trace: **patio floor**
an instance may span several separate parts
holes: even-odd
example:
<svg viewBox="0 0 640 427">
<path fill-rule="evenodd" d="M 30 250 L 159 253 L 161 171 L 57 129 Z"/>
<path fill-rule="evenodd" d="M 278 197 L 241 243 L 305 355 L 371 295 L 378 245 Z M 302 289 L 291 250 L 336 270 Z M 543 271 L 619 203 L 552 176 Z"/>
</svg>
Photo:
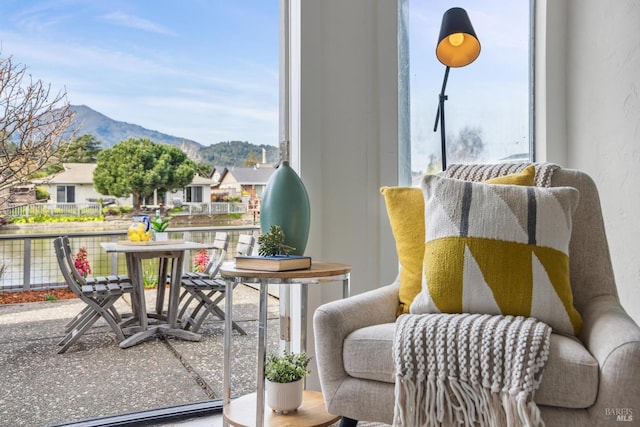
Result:
<svg viewBox="0 0 640 427">
<path fill-rule="evenodd" d="M 68 422 L 222 398 L 223 324 L 211 315 L 201 329 L 204 339 L 200 342 L 189 342 L 172 339 L 154 338 L 126 350 L 119 349 L 114 334 L 102 319 L 63 355 L 57 354 L 57 343 L 63 336 L 63 328 L 67 321 L 82 309 L 83 304 L 79 299 L 22 304 L 0 305 L 0 426 L 50 426 Z M 249 335 L 243 337 L 234 331 L 232 363 L 232 395 L 241 395 L 255 390 L 255 384 L 258 305 L 258 291 L 245 285 L 236 288 L 234 295 L 234 318 Z M 269 351 L 277 351 L 278 329 L 278 299 L 269 297 Z M 153 307 L 155 291 L 147 291 L 147 307 Z M 121 306 L 123 312 L 129 311 L 128 307 Z"/>
</svg>

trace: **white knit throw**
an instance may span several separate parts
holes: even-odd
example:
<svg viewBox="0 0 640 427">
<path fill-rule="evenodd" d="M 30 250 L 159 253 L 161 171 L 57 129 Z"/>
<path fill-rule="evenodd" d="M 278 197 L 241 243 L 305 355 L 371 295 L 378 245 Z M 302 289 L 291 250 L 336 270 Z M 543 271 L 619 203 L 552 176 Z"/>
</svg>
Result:
<svg viewBox="0 0 640 427">
<path fill-rule="evenodd" d="M 425 426 L 544 426 L 538 408 L 533 401 L 533 395 L 539 384 L 548 353 L 551 327 L 533 318 L 479 314 L 436 314 L 406 315 L 398 317 L 394 342 L 394 360 L 396 369 L 394 426 L 418 427 Z"/>
</svg>

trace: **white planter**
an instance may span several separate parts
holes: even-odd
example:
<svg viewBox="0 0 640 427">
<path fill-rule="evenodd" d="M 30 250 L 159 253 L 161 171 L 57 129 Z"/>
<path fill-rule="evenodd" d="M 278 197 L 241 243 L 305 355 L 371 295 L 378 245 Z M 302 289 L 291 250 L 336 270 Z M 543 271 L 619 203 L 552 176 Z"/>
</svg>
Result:
<svg viewBox="0 0 640 427">
<path fill-rule="evenodd" d="M 266 397 L 267 405 L 272 408 L 273 411 L 278 411 L 286 414 L 291 411 L 295 411 L 302 403 L 303 395 L 303 381 L 301 379 L 297 381 L 289 383 L 277 383 L 266 380 Z"/>
<path fill-rule="evenodd" d="M 157 241 L 167 241 L 168 239 L 168 232 L 154 232 L 154 240 Z"/>
</svg>

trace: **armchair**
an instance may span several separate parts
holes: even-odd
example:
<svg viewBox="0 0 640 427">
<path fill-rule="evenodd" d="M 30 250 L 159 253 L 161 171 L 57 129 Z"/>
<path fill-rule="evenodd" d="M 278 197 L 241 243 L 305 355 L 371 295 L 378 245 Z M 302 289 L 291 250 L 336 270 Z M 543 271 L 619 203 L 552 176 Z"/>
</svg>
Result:
<svg viewBox="0 0 640 427">
<path fill-rule="evenodd" d="M 570 246 L 570 273 L 574 304 L 583 319 L 583 328 L 577 337 L 552 333 L 548 359 L 540 385 L 534 397 L 546 426 L 598 426 L 617 425 L 621 415 L 634 426 L 640 419 L 640 328 L 622 308 L 617 292 L 596 186 L 588 175 L 575 170 L 559 169 L 552 175 L 551 186 L 570 186 L 579 189 L 580 200 L 574 215 Z M 391 424 L 393 420 L 395 374 L 392 352 L 396 315 L 399 302 L 399 277 L 393 283 L 349 298 L 328 303 L 319 307 L 314 314 L 317 365 L 324 399 L 329 412 L 344 416 L 343 425 L 355 425 L 358 420 L 375 421 Z"/>
</svg>

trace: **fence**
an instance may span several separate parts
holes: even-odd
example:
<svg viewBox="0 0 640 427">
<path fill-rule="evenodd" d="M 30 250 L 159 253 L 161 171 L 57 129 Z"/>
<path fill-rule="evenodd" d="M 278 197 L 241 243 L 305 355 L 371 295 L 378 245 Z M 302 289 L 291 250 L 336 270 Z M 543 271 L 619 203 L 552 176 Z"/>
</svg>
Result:
<svg viewBox="0 0 640 427">
<path fill-rule="evenodd" d="M 66 286 L 59 269 L 53 248 L 53 239 L 61 234 L 69 235 L 72 249 L 76 253 L 81 247 L 86 249 L 93 275 L 126 274 L 125 258 L 122 254 L 106 254 L 99 243 L 126 239 L 126 231 L 113 231 L 54 233 L 22 235 L 0 235 L 0 271 L 4 267 L 4 271 L 0 279 L 0 291 L 14 291 L 56 288 Z M 169 238 L 198 242 L 211 241 L 216 231 L 226 231 L 232 236 L 227 256 L 232 260 L 239 233 L 258 234 L 259 226 L 217 226 L 215 227 L 180 228 L 169 230 Z M 143 267 L 146 277 L 157 273 L 157 260 L 145 260 Z M 193 252 L 185 260 L 184 269 L 190 271 L 193 267 Z"/>
<path fill-rule="evenodd" d="M 6 209 L 3 213 L 5 216 L 13 218 L 40 216 L 98 216 L 102 215 L 102 204 L 95 202 L 93 203 L 45 203 L 23 204 L 8 204 Z M 181 206 L 182 212 L 177 214 L 199 215 L 228 214 L 245 214 L 248 210 L 247 203 L 212 202 L 214 203 L 183 203 Z"/>
<path fill-rule="evenodd" d="M 7 205 L 6 209 L 3 213 L 3 215 L 14 218 L 21 217 L 46 216 L 98 216 L 102 214 L 102 207 L 100 203 L 45 203 L 23 204 L 12 204 Z"/>
</svg>

